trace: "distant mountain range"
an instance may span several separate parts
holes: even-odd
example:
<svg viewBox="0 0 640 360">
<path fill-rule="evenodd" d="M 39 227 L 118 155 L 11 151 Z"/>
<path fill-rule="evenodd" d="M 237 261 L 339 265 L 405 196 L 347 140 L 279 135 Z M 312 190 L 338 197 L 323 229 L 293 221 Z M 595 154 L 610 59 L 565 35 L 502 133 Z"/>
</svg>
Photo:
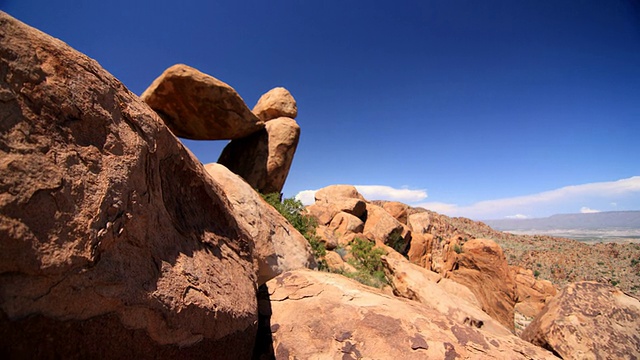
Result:
<svg viewBox="0 0 640 360">
<path fill-rule="evenodd" d="M 484 220 L 484 223 L 497 230 L 504 231 L 525 231 L 529 232 L 534 231 L 571 230 L 633 230 L 640 229 L 640 211 L 614 211 L 610 212 L 589 213 L 571 214 L 559 214 L 544 218 Z"/>
</svg>

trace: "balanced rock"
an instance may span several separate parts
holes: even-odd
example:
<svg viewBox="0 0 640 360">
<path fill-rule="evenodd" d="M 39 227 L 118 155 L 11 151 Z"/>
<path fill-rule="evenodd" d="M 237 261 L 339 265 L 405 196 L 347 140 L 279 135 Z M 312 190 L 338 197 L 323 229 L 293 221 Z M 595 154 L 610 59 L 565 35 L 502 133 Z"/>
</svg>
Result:
<svg viewBox="0 0 640 360">
<path fill-rule="evenodd" d="M 270 323 L 275 359 L 451 359 L 462 358 L 533 359 L 554 359 L 550 352 L 526 342 L 504 330 L 504 335 L 496 334 L 470 324 L 461 323 L 441 312 L 435 307 L 388 295 L 340 275 L 306 270 L 298 270 L 282 274 L 267 283 L 270 295 L 272 313 Z"/>
<path fill-rule="evenodd" d="M 295 100 L 288 90 L 282 87 L 276 87 L 261 96 L 254 108 L 253 113 L 260 119 L 266 122 L 281 117 L 286 117 L 295 119 L 297 115 L 297 105 Z"/>
<path fill-rule="evenodd" d="M 176 136 L 190 139 L 203 140 L 212 140 L 235 139 L 245 137 L 263 128 L 265 124 L 252 113 L 238 93 L 229 85 L 213 77 L 186 65 L 177 64 L 164 71 L 144 92 L 141 97 L 153 110 L 157 112 Z"/>
<path fill-rule="evenodd" d="M 300 137 L 300 128 L 296 121 L 290 118 L 282 117 L 267 122 L 265 128 L 247 137 L 231 141 L 223 150 L 217 162 L 243 178 L 253 188 L 264 194 L 281 192 L 289 172 Z"/>
<path fill-rule="evenodd" d="M 547 304 L 542 312 L 521 334 L 522 338 L 539 346 L 549 349 L 564 359 L 640 359 L 640 301 L 625 294 L 610 285 L 586 281 L 568 284 L 560 293 Z"/>
<path fill-rule="evenodd" d="M 151 109 L 93 60 L 62 43 L 0 12 L 0 183 L 0 295 L 0 348 L 4 358 L 250 358 L 256 331 L 256 273 L 253 263 L 253 244 L 248 234 L 239 229 L 231 214 L 229 202 L 196 159 L 181 144 Z"/>
<path fill-rule="evenodd" d="M 255 244 L 254 256 L 258 259 L 258 285 L 261 285 L 283 272 L 300 268 L 315 268 L 316 265 L 312 251 L 308 242 L 281 214 L 270 205 L 249 185 L 237 175 L 233 173 L 221 164 L 212 163 L 204 166 L 212 179 L 222 190 L 223 194 L 230 202 L 232 215 L 236 219 L 238 226 L 251 236 Z"/>
</svg>

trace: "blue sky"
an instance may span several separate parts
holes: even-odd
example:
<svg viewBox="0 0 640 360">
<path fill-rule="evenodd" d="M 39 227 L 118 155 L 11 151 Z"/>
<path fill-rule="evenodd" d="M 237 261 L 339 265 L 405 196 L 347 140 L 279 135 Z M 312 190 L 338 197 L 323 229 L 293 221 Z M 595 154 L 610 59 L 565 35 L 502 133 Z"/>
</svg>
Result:
<svg viewBox="0 0 640 360">
<path fill-rule="evenodd" d="M 0 9 L 64 41 L 93 58 L 138 95 L 166 68 L 176 63 L 186 63 L 233 86 L 251 108 L 263 92 L 280 85 L 289 89 L 298 102 L 301 139 L 284 191 L 285 196 L 306 195 L 329 184 L 355 184 L 368 199 L 387 198 L 427 207 L 449 215 L 485 219 L 518 216 L 536 217 L 568 212 L 640 209 L 640 6 L 634 1 L 368 1 L 198 1 L 174 2 L 0 0 Z M 225 142 L 183 141 L 203 163 L 215 162 Z"/>
</svg>

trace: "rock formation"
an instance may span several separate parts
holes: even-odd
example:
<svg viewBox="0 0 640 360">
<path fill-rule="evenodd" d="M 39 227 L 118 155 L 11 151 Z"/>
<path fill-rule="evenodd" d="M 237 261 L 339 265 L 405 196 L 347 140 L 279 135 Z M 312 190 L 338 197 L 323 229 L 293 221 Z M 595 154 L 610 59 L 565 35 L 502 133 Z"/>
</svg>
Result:
<svg viewBox="0 0 640 360">
<path fill-rule="evenodd" d="M 213 77 L 186 65 L 177 64 L 164 71 L 144 92 L 141 97 L 149 106 L 159 114 L 176 136 L 192 139 L 203 140 L 213 140 L 236 139 L 248 136 L 263 128 L 264 124 L 250 111 L 242 99 L 234 89 L 225 83 Z"/>
<path fill-rule="evenodd" d="M 475 295 L 482 305 L 482 309 L 509 329 L 514 331 L 514 309 L 516 301 L 515 288 L 515 283 L 512 277 L 507 263 L 501 248 L 493 240 L 483 239 L 474 239 L 465 243 L 457 255 L 452 270 L 445 272 L 444 276 L 468 287 Z"/>
<path fill-rule="evenodd" d="M 297 118 L 297 105 L 295 100 L 288 90 L 282 87 L 277 87 L 262 95 L 253 109 L 253 113 L 261 120 L 266 122 L 281 117 L 285 117 L 293 119 Z"/>
<path fill-rule="evenodd" d="M 530 344 L 505 331 L 503 335 L 495 334 L 469 324 L 460 323 L 432 307 L 412 301 L 387 295 L 339 275 L 305 270 L 297 270 L 285 273 L 268 282 L 271 304 L 270 328 L 273 338 L 275 357 L 279 359 L 299 358 L 346 359 L 372 358 L 381 359 L 444 359 L 467 358 L 533 359 L 555 359 L 551 353 Z"/>
<path fill-rule="evenodd" d="M 567 286 L 553 299 L 547 304 L 542 312 L 524 331 L 521 336 L 524 339 L 552 351 L 564 359 L 629 359 L 640 358 L 640 302 L 609 285 L 592 282 L 578 282 Z"/>
<path fill-rule="evenodd" d="M 264 129 L 243 138 L 231 141 L 224 149 L 218 160 L 218 162 L 243 178 L 255 189 L 264 194 L 281 192 L 289 172 L 298 143 L 300 135 L 300 126 L 291 118 L 281 117 L 267 122 Z"/>
<path fill-rule="evenodd" d="M 206 170 L 222 191 L 221 195 L 227 198 L 231 204 L 230 212 L 237 222 L 239 228 L 249 234 L 255 244 L 254 252 L 259 265 L 258 278 L 258 285 L 262 285 L 267 281 L 285 271 L 301 268 L 315 268 L 316 264 L 308 242 L 291 224 L 270 205 L 248 184 L 221 164 L 214 163 L 205 165 Z"/>
<path fill-rule="evenodd" d="M 8 358 L 87 358 L 98 357 L 131 358 L 209 357 L 238 359 L 250 357 L 256 334 L 256 270 L 253 263 L 253 243 L 230 213 L 231 205 L 197 160 L 180 143 L 152 110 L 95 62 L 60 41 L 27 26 L 0 11 L 0 189 L 0 348 Z"/>
</svg>

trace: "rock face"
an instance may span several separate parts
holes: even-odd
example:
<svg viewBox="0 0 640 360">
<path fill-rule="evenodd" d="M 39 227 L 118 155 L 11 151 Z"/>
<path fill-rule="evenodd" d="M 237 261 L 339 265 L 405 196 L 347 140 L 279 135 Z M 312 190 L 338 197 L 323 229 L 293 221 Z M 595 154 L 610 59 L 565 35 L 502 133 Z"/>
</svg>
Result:
<svg viewBox="0 0 640 360">
<path fill-rule="evenodd" d="M 553 355 L 506 332 L 504 336 L 495 335 L 471 325 L 459 323 L 433 308 L 416 302 L 387 295 L 339 275 L 305 270 L 298 270 L 285 273 L 268 282 L 271 302 L 271 313 L 270 326 L 273 339 L 273 348 L 277 359 L 355 359 L 364 358 L 387 359 L 444 359 L 467 358 L 535 359 L 552 359 Z"/>
<path fill-rule="evenodd" d="M 515 284 L 501 248 L 493 240 L 483 239 L 474 239 L 465 243 L 461 249 L 461 253 L 457 255 L 451 270 L 446 272 L 444 276 L 468 287 L 475 295 L 482 305 L 482 310 L 488 313 L 493 318 L 497 320 L 510 330 L 514 331 L 514 309 L 516 301 Z"/>
<path fill-rule="evenodd" d="M 640 358 L 640 301 L 624 294 L 612 286 L 594 282 L 578 282 L 567 286 L 553 299 L 545 307 L 541 314 L 526 328 L 521 337 L 526 340 L 550 350 L 565 359 L 629 359 Z"/>
<path fill-rule="evenodd" d="M 454 289 L 451 281 L 443 287 L 439 286 L 438 280 L 443 280 L 436 274 L 410 263 L 397 253 L 390 252 L 382 258 L 384 269 L 396 295 L 416 301 L 436 309 L 443 314 L 459 323 L 470 325 L 496 335 L 511 335 L 510 331 L 481 310 L 478 302 L 469 289 L 460 284 Z M 470 300 L 468 301 L 454 294 L 462 294 Z"/>
<path fill-rule="evenodd" d="M 9 358 L 87 358 L 108 356 L 114 358 L 158 358 L 185 357 L 248 358 L 251 354 L 256 332 L 256 272 L 253 262 L 253 243 L 230 214 L 231 206 L 197 160 L 182 146 L 152 110 L 95 62 L 64 44 L 0 12 L 0 249 L 0 349 Z"/>
<path fill-rule="evenodd" d="M 301 268 L 315 268 L 316 264 L 308 241 L 279 213 L 242 179 L 222 165 L 216 163 L 206 164 L 205 168 L 213 180 L 222 190 L 222 195 L 229 200 L 231 207 L 231 213 L 238 223 L 239 227 L 251 236 L 255 245 L 254 255 L 258 262 L 258 286 L 262 284 L 285 271 Z"/>
<path fill-rule="evenodd" d="M 252 112 L 261 120 L 266 122 L 267 121 L 281 117 L 286 117 L 294 119 L 297 117 L 297 105 L 295 100 L 288 90 L 282 87 L 276 87 L 260 97 Z"/>
<path fill-rule="evenodd" d="M 300 138 L 300 128 L 296 122 L 290 118 L 281 117 L 267 122 L 265 128 L 247 137 L 231 141 L 223 150 L 218 162 L 243 178 L 255 189 L 264 194 L 281 192 L 287 177 Z"/>
<path fill-rule="evenodd" d="M 242 99 L 234 89 L 225 83 L 215 78 L 186 65 L 177 64 L 164 71 L 144 92 L 141 97 L 146 103 L 160 115 L 176 136 L 192 139 L 203 140 L 211 140 L 234 139 L 245 137 L 263 128 L 264 124 L 250 111 Z"/>
</svg>

